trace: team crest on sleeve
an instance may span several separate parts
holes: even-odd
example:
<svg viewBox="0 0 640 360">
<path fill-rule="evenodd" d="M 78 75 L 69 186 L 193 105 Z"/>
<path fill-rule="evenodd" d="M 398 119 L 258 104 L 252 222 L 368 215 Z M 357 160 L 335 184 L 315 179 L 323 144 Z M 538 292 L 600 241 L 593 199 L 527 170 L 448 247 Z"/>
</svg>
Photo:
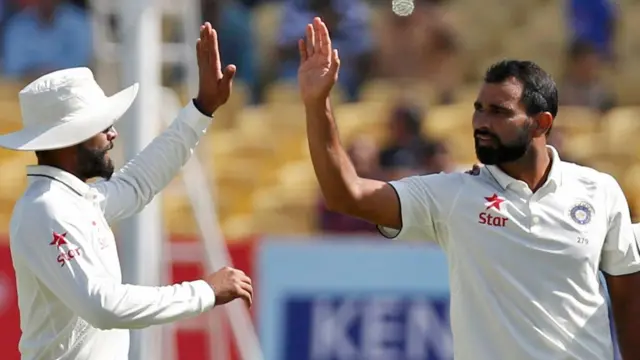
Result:
<svg viewBox="0 0 640 360">
<path fill-rule="evenodd" d="M 578 202 L 570 209 L 569 214 L 572 220 L 576 223 L 580 225 L 586 225 L 590 223 L 594 215 L 594 209 L 589 203 L 585 202 Z"/>
</svg>

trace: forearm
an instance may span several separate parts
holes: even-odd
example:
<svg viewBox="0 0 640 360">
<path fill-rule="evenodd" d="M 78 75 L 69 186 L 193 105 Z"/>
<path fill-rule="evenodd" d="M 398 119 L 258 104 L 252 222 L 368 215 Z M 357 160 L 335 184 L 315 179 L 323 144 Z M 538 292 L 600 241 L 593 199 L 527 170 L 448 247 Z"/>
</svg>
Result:
<svg viewBox="0 0 640 360">
<path fill-rule="evenodd" d="M 637 342 L 637 336 L 640 329 L 640 302 L 634 301 L 633 300 L 623 306 L 621 304 L 615 305 L 614 312 L 615 325 L 616 333 L 622 359 L 627 360 L 631 360 L 640 359 L 640 347 Z"/>
<path fill-rule="evenodd" d="M 604 273 L 611 303 L 612 317 L 614 324 L 621 355 L 624 360 L 629 360 L 640 359 L 640 347 L 637 343 L 637 334 L 640 329 L 640 302 L 637 289 L 640 287 L 640 273 L 637 272 L 623 275 L 612 276 L 605 272 Z"/>
<path fill-rule="evenodd" d="M 156 138 L 141 152 L 131 160 L 109 181 L 104 181 L 96 183 L 99 192 L 103 193 L 107 199 L 104 206 L 105 217 L 110 222 L 130 216 L 142 210 L 179 172 L 192 155 L 198 143 L 211 121 L 211 117 L 202 115 L 191 101 L 186 107 L 182 109 L 178 117 L 161 135 Z"/>
<path fill-rule="evenodd" d="M 340 61 L 337 50 L 332 49 L 330 36 L 326 25 L 318 18 L 314 18 L 313 24 L 309 24 L 306 29 L 306 38 L 298 42 L 301 61 L 298 76 L 302 98 L 305 104 L 307 128 L 307 135 L 313 166 L 328 208 L 334 211 L 360 218 L 376 224 L 395 226 L 401 226 L 398 196 L 392 186 L 380 181 L 360 178 L 357 174 L 355 168 L 341 143 L 329 99 L 329 95 L 338 78 Z"/>
<path fill-rule="evenodd" d="M 92 245 L 91 227 L 82 222 L 80 226 L 69 223 L 67 219 L 53 219 L 50 223 L 45 221 L 40 224 L 30 225 L 18 235 L 24 248 L 17 246 L 15 251 L 20 251 L 21 257 L 28 265 L 41 283 L 53 292 L 58 299 L 82 318 L 98 329 L 124 328 L 135 329 L 169 322 L 198 315 L 214 306 L 216 301 L 216 296 L 212 287 L 204 280 L 200 280 L 165 286 L 144 286 L 123 284 L 113 276 L 110 268 L 103 263 L 104 254 L 96 252 Z M 66 246 L 70 249 L 75 249 L 76 256 L 60 264 L 52 261 L 59 253 L 56 248 L 39 246 L 38 242 L 30 241 L 51 234 L 51 227 L 62 231 Z M 35 215 L 43 215 L 35 208 Z"/>
<path fill-rule="evenodd" d="M 158 287 L 115 284 L 102 284 L 95 288 L 88 299 L 84 302 L 83 311 L 94 326 L 104 329 L 120 328 L 131 329 L 143 328 L 154 325 L 163 324 L 195 316 L 212 308 L 215 303 L 215 296 L 212 288 L 203 281 L 195 281 L 167 286 Z"/>
<path fill-rule="evenodd" d="M 359 178 L 349 157 L 341 143 L 336 123 L 332 111 L 329 98 L 323 103 L 313 104 L 305 106 L 309 148 L 314 169 L 328 208 L 339 211 L 349 208 L 354 202 L 357 192 Z"/>
<path fill-rule="evenodd" d="M 155 139 L 117 175 L 131 178 L 139 184 L 143 194 L 149 197 L 160 191 L 171 181 L 190 158 L 201 137 L 205 132 L 211 120 L 200 113 L 192 102 L 187 107 L 183 108 L 174 122 L 159 136 Z"/>
</svg>

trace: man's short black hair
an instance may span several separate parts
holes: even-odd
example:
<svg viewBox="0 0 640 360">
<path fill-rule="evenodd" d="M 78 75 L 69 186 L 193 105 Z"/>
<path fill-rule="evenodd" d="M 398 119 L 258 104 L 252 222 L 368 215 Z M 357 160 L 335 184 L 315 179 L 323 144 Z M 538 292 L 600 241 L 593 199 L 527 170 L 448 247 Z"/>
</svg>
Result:
<svg viewBox="0 0 640 360">
<path fill-rule="evenodd" d="M 558 93 L 556 84 L 552 77 L 534 62 L 528 61 L 508 60 L 504 60 L 491 65 L 485 75 L 484 81 L 487 83 L 501 83 L 512 77 L 521 82 L 523 86 L 521 101 L 524 104 L 527 115 L 532 116 L 544 112 L 549 112 L 555 120 L 558 110 Z"/>
</svg>

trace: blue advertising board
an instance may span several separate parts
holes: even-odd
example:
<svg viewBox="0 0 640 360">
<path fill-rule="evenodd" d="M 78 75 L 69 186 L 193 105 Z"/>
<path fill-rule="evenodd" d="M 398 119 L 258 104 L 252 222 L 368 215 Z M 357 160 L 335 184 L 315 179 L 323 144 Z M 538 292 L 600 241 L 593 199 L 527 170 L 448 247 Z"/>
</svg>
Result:
<svg viewBox="0 0 640 360">
<path fill-rule="evenodd" d="M 302 297 L 289 297 L 285 304 L 285 317 L 284 342 L 286 349 L 283 360 L 315 359 L 337 360 L 342 359 L 425 359 L 445 359 L 451 357 L 451 337 L 448 320 L 448 298 L 435 299 L 424 295 L 386 296 L 376 293 L 359 297 L 337 296 L 325 299 L 306 296 Z"/>
<path fill-rule="evenodd" d="M 449 325 L 449 292 L 446 259 L 441 250 L 428 244 L 387 242 L 376 238 L 363 238 L 356 240 L 323 237 L 315 240 L 299 239 L 265 238 L 257 252 L 258 318 L 261 339 L 266 360 L 439 360 L 452 359 L 452 343 Z"/>
</svg>

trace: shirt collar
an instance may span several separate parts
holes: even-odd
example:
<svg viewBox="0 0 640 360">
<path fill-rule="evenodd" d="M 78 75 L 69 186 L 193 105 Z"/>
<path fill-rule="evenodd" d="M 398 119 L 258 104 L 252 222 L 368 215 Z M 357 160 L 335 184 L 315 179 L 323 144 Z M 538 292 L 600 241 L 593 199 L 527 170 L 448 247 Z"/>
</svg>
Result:
<svg viewBox="0 0 640 360">
<path fill-rule="evenodd" d="M 543 186 L 550 184 L 553 184 L 557 189 L 562 183 L 561 160 L 557 151 L 554 147 L 547 145 L 547 148 L 551 155 L 551 168 L 549 172 L 547 180 Z M 498 167 L 494 165 L 488 165 L 484 167 L 488 172 L 505 191 L 511 184 L 521 183 L 521 181 L 511 177 L 505 173 Z"/>
<path fill-rule="evenodd" d="M 93 194 L 89 185 L 70 173 L 55 167 L 43 165 L 29 165 L 27 168 L 27 176 L 30 183 L 37 180 L 39 178 L 45 178 L 62 183 L 75 193 L 82 197 L 87 197 Z"/>
</svg>

